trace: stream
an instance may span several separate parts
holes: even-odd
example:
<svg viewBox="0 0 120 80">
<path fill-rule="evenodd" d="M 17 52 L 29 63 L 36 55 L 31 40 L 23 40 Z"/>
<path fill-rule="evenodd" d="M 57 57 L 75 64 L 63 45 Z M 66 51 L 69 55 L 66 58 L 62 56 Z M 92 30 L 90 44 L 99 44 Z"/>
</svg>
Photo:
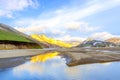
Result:
<svg viewBox="0 0 120 80">
<path fill-rule="evenodd" d="M 53 58 L 48 60 L 45 62 L 41 62 L 33 63 L 29 62 L 29 61 L 21 65 L 11 68 L 3 70 L 1 68 L 0 73 L 0 80 L 120 80 L 120 75 L 119 77 L 120 72 L 119 67 L 120 69 L 120 62 L 101 63 L 91 64 L 81 65 L 72 67 L 68 67 L 66 64 L 66 60 L 65 59 L 60 57 L 61 56 L 57 56 Z"/>
</svg>

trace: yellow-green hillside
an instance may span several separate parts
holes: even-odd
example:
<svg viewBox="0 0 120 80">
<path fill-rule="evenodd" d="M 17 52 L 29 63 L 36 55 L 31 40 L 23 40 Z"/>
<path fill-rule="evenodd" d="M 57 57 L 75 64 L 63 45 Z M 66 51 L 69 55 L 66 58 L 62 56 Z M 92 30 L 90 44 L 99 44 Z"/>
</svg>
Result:
<svg viewBox="0 0 120 80">
<path fill-rule="evenodd" d="M 4 40 L 13 41 L 26 42 L 33 42 L 31 41 L 28 39 L 27 39 L 24 37 L 20 35 L 16 34 L 12 32 L 0 30 L 0 40 Z"/>
</svg>

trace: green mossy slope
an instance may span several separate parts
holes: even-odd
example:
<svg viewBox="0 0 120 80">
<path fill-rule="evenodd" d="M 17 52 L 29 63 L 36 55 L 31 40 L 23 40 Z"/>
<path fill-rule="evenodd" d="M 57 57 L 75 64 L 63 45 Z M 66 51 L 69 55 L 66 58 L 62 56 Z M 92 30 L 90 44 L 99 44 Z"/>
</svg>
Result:
<svg viewBox="0 0 120 80">
<path fill-rule="evenodd" d="M 12 32 L 0 30 L 0 40 L 5 40 L 12 41 L 25 42 L 33 42 L 31 40 L 27 39 L 24 37 L 18 34 L 16 34 Z"/>
</svg>

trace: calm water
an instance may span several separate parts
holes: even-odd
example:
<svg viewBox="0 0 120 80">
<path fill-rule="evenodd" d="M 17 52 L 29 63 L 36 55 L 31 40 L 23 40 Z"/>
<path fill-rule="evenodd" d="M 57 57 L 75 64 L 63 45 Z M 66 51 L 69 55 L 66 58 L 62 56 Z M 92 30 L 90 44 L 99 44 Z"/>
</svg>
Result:
<svg viewBox="0 0 120 80">
<path fill-rule="evenodd" d="M 99 64 L 80 65 L 78 66 L 73 67 L 69 67 L 65 64 L 66 62 L 65 60 L 60 58 L 61 57 L 56 57 L 56 58 L 48 60 L 47 62 L 43 63 L 34 63 L 26 62 L 26 63 L 19 66 L 15 67 L 11 69 L 3 70 L 0 71 L 0 80 L 120 80 L 120 62 L 109 63 Z"/>
</svg>

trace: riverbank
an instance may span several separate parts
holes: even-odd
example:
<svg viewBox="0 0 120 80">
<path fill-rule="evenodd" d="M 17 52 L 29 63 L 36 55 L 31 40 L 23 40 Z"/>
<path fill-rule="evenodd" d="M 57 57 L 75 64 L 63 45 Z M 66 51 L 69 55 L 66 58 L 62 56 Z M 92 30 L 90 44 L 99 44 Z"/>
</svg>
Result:
<svg viewBox="0 0 120 80">
<path fill-rule="evenodd" d="M 7 68 L 16 66 L 30 60 L 31 57 L 37 55 L 43 54 L 45 53 L 52 52 L 56 51 L 60 53 L 59 55 L 65 58 L 66 58 L 67 62 L 68 60 L 67 65 L 70 66 L 74 66 L 83 64 L 98 63 L 110 62 L 115 61 L 120 61 L 120 49 L 118 48 L 73 48 L 69 49 L 63 48 L 47 48 L 49 49 L 45 48 L 47 49 L 24 49 L 8 50 L 0 50 L 0 68 Z"/>
</svg>

